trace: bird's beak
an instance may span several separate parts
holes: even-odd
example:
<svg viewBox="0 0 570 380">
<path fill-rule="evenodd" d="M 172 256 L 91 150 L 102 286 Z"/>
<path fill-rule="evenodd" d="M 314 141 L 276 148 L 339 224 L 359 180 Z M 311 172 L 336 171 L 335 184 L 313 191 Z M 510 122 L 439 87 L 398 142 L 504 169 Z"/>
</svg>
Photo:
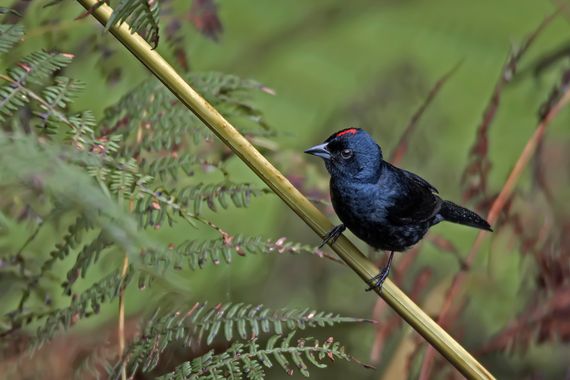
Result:
<svg viewBox="0 0 570 380">
<path fill-rule="evenodd" d="M 306 150 L 303 152 L 309 154 L 329 160 L 331 157 L 330 153 L 327 149 L 327 144 L 326 143 L 318 145 L 317 145 Z"/>
</svg>

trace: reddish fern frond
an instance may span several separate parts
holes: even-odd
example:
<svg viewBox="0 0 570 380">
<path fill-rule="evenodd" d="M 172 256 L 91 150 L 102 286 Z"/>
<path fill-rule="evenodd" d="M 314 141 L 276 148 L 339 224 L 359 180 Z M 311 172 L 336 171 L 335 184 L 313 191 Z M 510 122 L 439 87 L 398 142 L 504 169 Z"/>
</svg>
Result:
<svg viewBox="0 0 570 380">
<path fill-rule="evenodd" d="M 196 29 L 205 36 L 217 42 L 223 30 L 223 27 L 219 18 L 216 3 L 212 0 L 194 0 L 191 7 L 188 17 Z"/>
<path fill-rule="evenodd" d="M 500 105 L 503 89 L 512 81 L 516 74 L 519 62 L 537 38 L 555 18 L 559 14 L 559 10 L 546 17 L 538 26 L 538 27 L 525 38 L 519 47 L 511 49 L 497 81 L 488 104 L 483 114 L 483 118 L 477 129 L 475 141 L 469 153 L 468 163 L 462 175 L 461 182 L 463 189 L 463 197 L 466 202 L 476 198 L 485 197 L 488 191 L 487 180 L 491 167 L 491 163 L 488 156 L 489 140 L 489 131 L 498 111 Z"/>
<path fill-rule="evenodd" d="M 500 332 L 488 343 L 481 350 L 482 354 L 494 352 L 511 352 L 515 349 L 520 352 L 526 351 L 530 346 L 543 343 L 554 340 L 561 342 L 570 342 L 570 319 L 567 317 L 570 312 L 570 287 L 559 289 L 545 300 L 531 305 L 524 310 L 512 324 Z"/>
<path fill-rule="evenodd" d="M 570 87 L 566 86 L 559 86 L 563 91 L 556 97 L 556 101 L 549 106 L 548 111 L 541 119 L 533 135 L 530 137 L 515 164 L 500 192 L 491 207 L 486 219 L 492 225 L 496 223 L 500 215 L 510 200 L 514 190 L 523 172 L 536 150 L 537 144 L 543 139 L 546 129 L 559 113 L 570 101 Z M 463 284 L 465 279 L 464 272 L 458 272 L 454 278 L 448 292 L 437 321 L 440 326 L 446 326 L 450 321 L 449 312 L 453 303 L 457 302 L 457 298 L 459 291 Z M 435 357 L 435 352 L 430 346 L 424 357 L 420 374 L 420 378 L 425 380 L 429 378 Z M 480 249 L 485 237 L 485 233 L 479 232 L 472 246 L 466 259 L 467 265 L 471 265 Z M 566 74 L 563 75 L 562 84 L 566 83 Z"/>
</svg>

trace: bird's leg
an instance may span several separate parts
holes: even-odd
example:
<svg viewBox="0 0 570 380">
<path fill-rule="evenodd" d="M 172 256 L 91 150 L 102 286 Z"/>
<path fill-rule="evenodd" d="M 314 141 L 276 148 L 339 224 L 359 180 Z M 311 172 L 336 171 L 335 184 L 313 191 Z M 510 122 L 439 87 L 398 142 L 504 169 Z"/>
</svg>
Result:
<svg viewBox="0 0 570 380">
<path fill-rule="evenodd" d="M 371 284 L 369 288 L 365 290 L 367 291 L 377 289 L 381 290 L 384 282 L 388 276 L 390 271 L 391 266 L 393 257 L 394 256 L 394 252 L 393 250 L 390 254 L 389 258 L 387 263 L 380 273 L 371 279 L 369 282 Z"/>
<path fill-rule="evenodd" d="M 343 232 L 346 228 L 344 224 L 339 224 L 341 225 L 336 226 L 324 236 L 323 240 L 319 246 L 318 249 L 322 248 L 325 244 L 330 243 L 334 243 Z"/>
</svg>

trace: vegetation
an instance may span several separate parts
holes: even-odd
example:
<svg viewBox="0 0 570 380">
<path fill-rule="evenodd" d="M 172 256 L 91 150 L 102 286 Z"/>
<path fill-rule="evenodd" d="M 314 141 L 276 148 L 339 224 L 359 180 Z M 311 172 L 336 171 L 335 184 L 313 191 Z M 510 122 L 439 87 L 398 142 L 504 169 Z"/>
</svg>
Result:
<svg viewBox="0 0 570 380">
<path fill-rule="evenodd" d="M 2 284 L 0 326 L 0 372 L 11 378 L 35 378 L 53 372 L 53 378 L 266 378 L 269 367 L 280 367 L 288 374 L 332 376 L 330 370 L 315 371 L 340 358 L 360 364 L 349 352 L 370 359 L 377 371 L 334 363 L 339 376 L 449 378 L 460 376 L 421 341 L 411 336 L 398 317 L 386 313 L 382 299 L 374 305 L 333 254 L 317 249 L 318 239 L 293 224 L 266 187 L 158 81 L 142 69 L 109 34 L 102 34 L 90 20 L 94 10 L 83 12 L 75 2 L 14 2 L 4 13 L 0 34 L 0 81 L 0 280 Z M 384 140 L 395 140 L 391 161 L 419 165 L 444 182 L 454 175 L 438 170 L 447 159 L 456 171 L 461 169 L 457 155 L 467 159 L 461 182 L 463 197 L 489 216 L 496 232 L 490 245 L 480 234 L 472 245 L 467 231 L 448 226 L 432 233 L 428 241 L 400 257 L 394 280 L 500 378 L 561 377 L 566 370 L 568 293 L 567 204 L 567 132 L 560 128 L 569 116 L 562 110 L 570 98 L 568 68 L 562 54 L 552 50 L 560 41 L 563 8 L 532 29 L 526 21 L 540 22 L 536 14 L 521 15 L 520 43 L 511 50 L 502 69 L 497 58 L 492 66 L 500 75 L 478 128 L 456 133 L 457 125 L 472 125 L 493 82 L 487 82 L 469 98 L 452 99 L 451 92 L 468 94 L 475 66 L 467 61 L 445 75 L 431 87 L 424 85 L 432 70 L 420 70 L 402 51 L 381 63 L 377 73 L 366 72 L 359 60 L 350 71 L 381 78 L 369 88 L 357 88 L 345 75 L 325 83 L 342 87 L 341 106 L 321 120 L 307 120 L 317 111 L 301 107 L 288 119 L 288 101 L 315 97 L 313 78 L 305 77 L 309 67 L 318 71 L 321 64 L 305 62 L 296 96 L 268 100 L 276 92 L 262 83 L 230 73 L 193 71 L 194 67 L 258 75 L 287 94 L 289 67 L 263 74 L 269 63 L 255 62 L 259 70 L 248 69 L 259 51 L 262 62 L 291 30 L 304 34 L 316 27 L 326 37 L 331 31 L 322 25 L 340 25 L 362 19 L 365 26 L 375 24 L 364 16 L 375 7 L 362 0 L 349 12 L 332 0 L 314 5 L 289 5 L 296 13 L 283 25 L 283 4 L 272 9 L 244 7 L 236 16 L 222 12 L 210 0 L 194 0 L 189 8 L 184 2 L 118 0 L 106 29 L 124 21 L 175 64 L 186 80 L 327 213 L 331 213 L 324 176 L 300 157 L 301 146 L 323 139 L 335 130 L 356 122 Z M 250 54 L 232 53 L 239 41 L 221 30 L 246 30 L 254 15 L 273 32 L 271 39 L 250 40 Z M 455 54 L 434 65 L 439 76 L 460 57 Z M 405 7 L 407 24 L 425 6 L 413 2 Z M 348 324 L 379 321 L 374 331 Z M 365 36 L 368 31 L 339 32 L 344 38 Z M 464 153 L 474 132 L 475 140 L 467 158 Z M 450 2 L 430 7 L 451 10 Z M 302 142 L 291 142 L 290 135 L 306 137 Z M 207 40 L 229 39 L 216 47 Z M 434 30 L 429 46 L 439 46 Z M 481 247 L 491 253 L 482 261 Z M 398 18 L 398 9 L 384 5 Z M 305 132 L 310 122 L 317 132 Z M 372 318 L 355 318 L 371 311 Z M 528 165 L 531 176 L 521 178 Z"/>
</svg>

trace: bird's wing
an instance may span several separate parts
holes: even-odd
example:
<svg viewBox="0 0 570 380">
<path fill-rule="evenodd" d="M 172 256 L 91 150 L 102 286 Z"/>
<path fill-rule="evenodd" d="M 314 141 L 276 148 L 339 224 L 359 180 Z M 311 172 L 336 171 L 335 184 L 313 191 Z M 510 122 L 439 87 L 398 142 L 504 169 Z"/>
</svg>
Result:
<svg viewBox="0 0 570 380">
<path fill-rule="evenodd" d="M 389 164 L 391 170 L 398 179 L 399 192 L 392 199 L 392 204 L 388 211 L 388 218 L 392 223 L 401 225 L 405 224 L 423 222 L 432 218 L 441 210 L 442 201 L 440 197 L 436 195 L 437 189 L 420 177 L 408 171 L 397 168 Z"/>
<path fill-rule="evenodd" d="M 399 169 L 404 175 L 413 181 L 414 181 L 419 185 L 426 188 L 435 193 L 439 193 L 437 189 L 432 185 L 424 179 L 417 175 L 413 173 L 403 169 Z"/>
</svg>

